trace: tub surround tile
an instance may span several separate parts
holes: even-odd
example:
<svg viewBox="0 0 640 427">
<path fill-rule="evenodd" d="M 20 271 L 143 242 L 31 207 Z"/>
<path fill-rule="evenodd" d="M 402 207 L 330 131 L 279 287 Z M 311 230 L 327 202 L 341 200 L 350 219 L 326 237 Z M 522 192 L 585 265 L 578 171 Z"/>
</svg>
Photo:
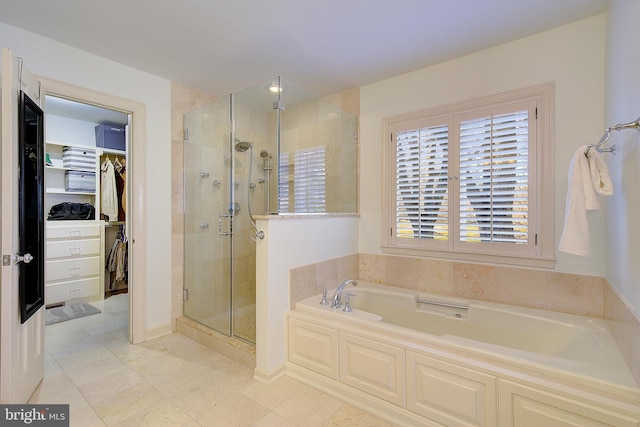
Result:
<svg viewBox="0 0 640 427">
<path fill-rule="evenodd" d="M 327 289 L 331 289 L 335 288 L 339 284 L 342 279 L 338 275 L 338 259 L 333 259 L 321 262 L 316 264 L 316 285 L 324 287 Z"/>
<path fill-rule="evenodd" d="M 390 286 L 394 286 L 403 288 L 416 290 L 418 286 L 418 258 L 394 257 L 389 257 L 385 260 L 384 269 L 384 283 Z"/>
<path fill-rule="evenodd" d="M 290 308 L 294 308 L 296 302 L 319 294 L 322 292 L 319 286 L 327 289 L 329 294 L 343 281 L 349 278 L 359 278 L 359 255 L 355 254 L 347 256 L 329 260 L 318 263 L 291 269 L 289 274 L 290 286 Z"/>
<path fill-rule="evenodd" d="M 307 266 L 291 269 L 289 274 L 290 280 L 290 308 L 294 308 L 296 302 L 310 297 L 319 293 L 320 291 L 316 285 L 316 279 L 317 265 L 313 264 Z"/>
<path fill-rule="evenodd" d="M 359 278 L 359 254 L 353 254 L 353 255 L 342 257 L 337 259 L 337 283 L 334 284 L 334 288 L 342 281 L 348 278 Z"/>
<path fill-rule="evenodd" d="M 296 302 L 321 293 L 316 283 L 331 289 L 346 278 L 350 278 L 436 294 L 527 307 L 600 318 L 604 317 L 604 290 L 607 286 L 603 278 L 520 268 L 456 262 L 451 261 L 375 254 L 356 254 L 346 257 L 342 257 L 290 270 L 290 308 L 294 308 Z"/>
<path fill-rule="evenodd" d="M 359 254 L 359 278 L 362 280 L 377 283 L 383 283 L 385 276 L 385 262 L 386 256 L 377 254 Z"/>
<path fill-rule="evenodd" d="M 547 281 L 547 309 L 554 311 L 594 317 L 600 318 L 604 318 L 604 279 L 599 277 L 577 275 L 564 273 L 548 274 Z"/>
<path fill-rule="evenodd" d="M 422 292 L 449 295 L 453 295 L 453 263 L 448 261 L 425 259 L 418 259 L 417 265 L 418 271 L 418 277 L 417 290 Z"/>
</svg>

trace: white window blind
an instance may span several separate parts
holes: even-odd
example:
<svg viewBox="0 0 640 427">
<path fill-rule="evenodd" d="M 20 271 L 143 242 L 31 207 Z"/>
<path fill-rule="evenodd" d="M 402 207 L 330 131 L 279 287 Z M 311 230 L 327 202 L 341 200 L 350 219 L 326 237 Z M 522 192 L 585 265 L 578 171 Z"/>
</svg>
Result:
<svg viewBox="0 0 640 427">
<path fill-rule="evenodd" d="M 449 132 L 447 124 L 398 132 L 396 136 L 397 141 L 396 164 L 396 202 L 395 206 L 396 222 L 396 237 L 403 238 L 448 239 L 448 202 L 447 198 L 448 184 L 448 153 Z"/>
<path fill-rule="evenodd" d="M 325 146 L 299 150 L 294 153 L 294 212 L 319 213 L 326 211 L 326 163 Z"/>
<path fill-rule="evenodd" d="M 289 212 L 289 183 L 290 179 L 289 170 L 289 152 L 280 153 L 278 168 L 278 212 L 285 213 Z"/>
<path fill-rule="evenodd" d="M 383 120 L 389 143 L 385 152 L 384 223 L 382 247 L 384 252 L 402 255 L 420 256 L 549 268 L 554 266 L 553 150 L 553 84 L 545 84 L 397 116 Z"/>
<path fill-rule="evenodd" d="M 326 212 L 326 161 L 325 146 L 298 150 L 293 153 L 293 165 L 290 164 L 291 155 L 287 152 L 281 153 L 279 160 L 278 197 L 279 212 L 318 213 Z"/>
<path fill-rule="evenodd" d="M 528 242 L 529 221 L 528 148 L 529 139 L 528 125 L 529 119 L 527 110 L 523 110 L 464 121 L 460 123 L 459 215 L 460 241 L 523 244 Z"/>
</svg>

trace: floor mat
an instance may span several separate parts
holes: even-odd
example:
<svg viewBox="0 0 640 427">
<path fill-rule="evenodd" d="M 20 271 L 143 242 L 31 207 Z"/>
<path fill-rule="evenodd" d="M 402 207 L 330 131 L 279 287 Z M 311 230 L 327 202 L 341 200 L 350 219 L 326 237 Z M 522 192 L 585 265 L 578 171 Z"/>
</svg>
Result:
<svg viewBox="0 0 640 427">
<path fill-rule="evenodd" d="M 66 306 L 55 307 L 45 310 L 45 325 L 50 325 L 74 319 L 85 317 L 91 315 L 100 313 L 102 311 L 89 303 L 79 303 Z"/>
</svg>

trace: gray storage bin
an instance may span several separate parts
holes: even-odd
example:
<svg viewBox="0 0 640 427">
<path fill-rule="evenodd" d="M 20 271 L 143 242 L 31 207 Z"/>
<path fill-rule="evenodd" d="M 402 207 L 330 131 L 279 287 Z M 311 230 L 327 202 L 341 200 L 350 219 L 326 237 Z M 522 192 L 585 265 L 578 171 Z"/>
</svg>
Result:
<svg viewBox="0 0 640 427">
<path fill-rule="evenodd" d="M 89 170 L 94 170 L 96 165 L 96 154 L 95 150 L 82 147 L 72 147 L 66 146 L 62 148 L 63 154 L 63 167 L 65 168 Z"/>
<path fill-rule="evenodd" d="M 65 190 L 71 192 L 88 192 L 95 193 L 96 187 L 96 180 L 94 172 L 76 171 L 65 171 Z"/>
<path fill-rule="evenodd" d="M 120 126 L 106 124 L 102 124 L 95 127 L 96 141 L 96 146 L 99 147 L 109 149 L 124 151 L 126 150 L 125 129 L 124 127 Z"/>
</svg>

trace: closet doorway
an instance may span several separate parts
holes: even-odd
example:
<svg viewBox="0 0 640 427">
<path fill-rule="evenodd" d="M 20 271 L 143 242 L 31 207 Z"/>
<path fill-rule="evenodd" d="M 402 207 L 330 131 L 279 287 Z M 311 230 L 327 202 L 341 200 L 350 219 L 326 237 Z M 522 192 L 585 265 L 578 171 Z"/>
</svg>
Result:
<svg viewBox="0 0 640 427">
<path fill-rule="evenodd" d="M 134 102 L 57 82 L 43 82 L 45 97 L 45 213 L 46 235 L 45 304 L 50 307 L 65 306 L 67 313 L 94 307 L 102 310 L 105 320 L 103 328 L 122 328 L 128 324 L 129 341 L 135 343 L 144 341 L 145 298 L 144 275 L 145 268 L 144 233 L 141 216 L 143 200 L 144 167 L 144 106 Z"/>
</svg>

